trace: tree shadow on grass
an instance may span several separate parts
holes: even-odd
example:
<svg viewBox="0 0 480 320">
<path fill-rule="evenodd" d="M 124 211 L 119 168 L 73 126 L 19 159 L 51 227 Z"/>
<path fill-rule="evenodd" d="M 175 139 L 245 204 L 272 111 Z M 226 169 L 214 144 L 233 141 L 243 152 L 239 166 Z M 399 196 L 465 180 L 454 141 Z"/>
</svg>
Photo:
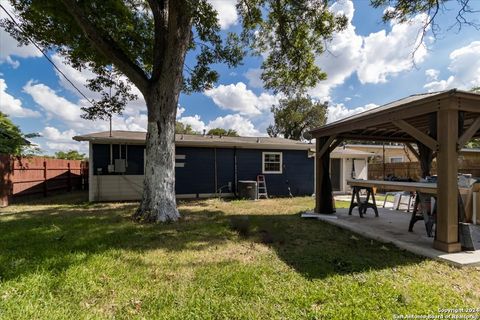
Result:
<svg viewBox="0 0 480 320">
<path fill-rule="evenodd" d="M 289 215 L 263 215 L 249 216 L 251 239 L 269 246 L 274 249 L 280 259 L 308 279 L 323 278 L 337 274 L 346 274 L 390 268 L 419 263 L 426 259 L 391 245 L 364 238 L 351 232 L 317 220 L 302 219 L 299 214 Z"/>
<path fill-rule="evenodd" d="M 89 256 L 102 253 L 112 249 L 120 249 L 139 252 L 160 249 L 168 251 L 200 250 L 223 243 L 227 239 L 236 235 L 229 228 L 222 224 L 222 211 L 182 211 L 182 220 L 176 223 L 158 224 L 141 224 L 135 223 L 129 218 L 139 204 L 131 203 L 120 203 L 108 208 L 101 204 L 86 207 L 80 206 L 44 208 L 36 210 L 23 211 L 19 213 L 8 213 L 0 215 L 0 281 L 12 279 L 47 267 L 49 271 L 60 272 L 81 261 L 72 257 L 80 253 Z"/>
<path fill-rule="evenodd" d="M 247 221 L 248 232 L 244 235 L 246 240 L 264 244 L 272 248 L 283 261 L 308 279 L 321 278 L 336 274 L 347 274 L 375 269 L 389 268 L 422 262 L 422 258 L 388 245 L 356 236 L 349 232 L 322 222 L 300 219 L 299 214 L 287 215 L 231 215 L 220 210 L 208 210 L 199 205 L 198 210 L 181 210 L 183 218 L 178 223 L 162 224 L 138 224 L 131 221 L 130 217 L 137 205 L 136 203 L 120 203 L 112 205 L 98 204 L 82 204 L 74 206 L 38 208 L 31 206 L 31 210 L 0 215 L 0 281 L 12 279 L 43 269 L 53 272 L 61 272 L 74 265 L 84 263 L 78 256 L 90 257 L 114 249 L 142 252 L 158 249 L 174 252 L 185 250 L 204 250 L 212 246 L 218 246 L 228 241 L 239 240 L 239 234 L 232 222 L 236 220 Z"/>
</svg>

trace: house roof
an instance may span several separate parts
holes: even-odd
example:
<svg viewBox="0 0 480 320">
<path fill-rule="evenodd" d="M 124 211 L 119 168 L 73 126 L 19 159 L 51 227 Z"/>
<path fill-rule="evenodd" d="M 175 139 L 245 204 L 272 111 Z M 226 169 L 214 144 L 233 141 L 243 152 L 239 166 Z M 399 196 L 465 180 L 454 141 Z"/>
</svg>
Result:
<svg viewBox="0 0 480 320">
<path fill-rule="evenodd" d="M 310 131 L 315 138 L 332 136 L 347 140 L 374 141 L 415 142 L 415 139 L 411 137 L 408 133 L 398 127 L 395 123 L 400 120 L 404 120 L 417 129 L 423 132 L 428 131 L 433 114 L 440 109 L 452 109 L 464 111 L 464 128 L 468 128 L 478 116 L 480 112 L 480 94 L 454 89 L 444 91 L 411 95 L 402 99 L 374 108 L 328 124 Z M 478 136 L 480 132 L 475 135 Z"/>
<path fill-rule="evenodd" d="M 336 158 L 344 158 L 359 157 L 364 158 L 373 156 L 376 154 L 369 152 L 358 150 L 348 148 L 338 147 L 331 152 L 331 157 Z"/>
<path fill-rule="evenodd" d="M 304 150 L 314 149 L 313 143 L 307 143 L 299 141 L 281 138 L 263 137 L 237 137 L 206 135 L 198 135 L 176 134 L 175 139 L 175 145 L 180 146 L 209 147 L 232 147 L 258 149 L 281 149 Z M 146 140 L 146 132 L 132 131 L 124 131 L 114 130 L 110 135 L 110 131 L 92 133 L 73 137 L 75 141 L 88 141 L 96 143 L 119 143 L 144 144 Z"/>
</svg>

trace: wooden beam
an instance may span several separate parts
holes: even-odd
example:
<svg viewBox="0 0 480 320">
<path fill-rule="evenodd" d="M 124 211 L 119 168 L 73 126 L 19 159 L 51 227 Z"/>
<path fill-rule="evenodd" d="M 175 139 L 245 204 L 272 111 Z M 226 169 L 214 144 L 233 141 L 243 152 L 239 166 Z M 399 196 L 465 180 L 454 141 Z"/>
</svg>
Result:
<svg viewBox="0 0 480 320">
<path fill-rule="evenodd" d="M 329 150 L 331 143 L 335 140 L 336 136 L 330 136 L 326 141 L 321 147 L 316 157 L 319 158 L 323 157 L 323 156 L 327 150 Z M 317 146 L 319 143 L 320 142 L 317 142 Z"/>
<path fill-rule="evenodd" d="M 470 126 L 458 139 L 457 146 L 457 150 L 458 150 L 462 149 L 465 144 L 472 139 L 472 138 L 477 132 L 480 128 L 480 117 L 479 115 Z"/>
<path fill-rule="evenodd" d="M 393 124 L 402 130 L 428 147 L 432 150 L 434 151 L 438 150 L 438 145 L 437 141 L 421 131 L 417 129 L 405 121 L 403 120 L 395 120 L 397 121 L 392 121 Z"/>
<path fill-rule="evenodd" d="M 420 160 L 420 156 L 416 149 L 410 144 L 412 143 L 405 143 L 405 144 L 410 151 L 411 152 L 412 152 L 417 159 L 419 162 Z"/>
<path fill-rule="evenodd" d="M 437 217 L 436 236 L 434 242 L 434 248 L 448 252 L 456 252 L 462 250 L 459 242 L 458 223 L 458 184 L 457 180 L 458 168 L 458 154 L 457 150 L 458 130 L 458 111 L 451 109 L 449 110 L 439 110 L 437 114 L 437 123 L 439 130 L 437 130 L 437 139 L 439 143 L 439 148 L 437 154 L 437 186 L 438 190 L 437 197 Z"/>
<path fill-rule="evenodd" d="M 460 104 L 458 108 L 459 110 L 477 114 L 480 113 L 480 101 L 466 101 L 462 99 Z"/>
<path fill-rule="evenodd" d="M 342 138 L 345 140 L 370 141 L 374 141 L 397 142 L 414 142 L 416 141 L 412 138 L 408 137 L 391 137 L 386 135 L 376 136 L 362 136 L 350 134 L 343 134 L 338 136 Z"/>
<path fill-rule="evenodd" d="M 343 139 L 341 138 L 337 138 L 334 143 L 332 143 L 330 147 L 329 152 L 331 152 L 339 145 L 343 142 Z"/>
</svg>

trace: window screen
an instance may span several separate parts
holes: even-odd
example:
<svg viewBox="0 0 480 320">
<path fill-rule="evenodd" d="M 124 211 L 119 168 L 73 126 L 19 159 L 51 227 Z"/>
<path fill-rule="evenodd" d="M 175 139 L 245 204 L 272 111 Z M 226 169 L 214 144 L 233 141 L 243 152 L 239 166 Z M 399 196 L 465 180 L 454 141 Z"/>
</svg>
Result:
<svg viewBox="0 0 480 320">
<path fill-rule="evenodd" d="M 282 173 L 282 153 L 280 152 L 263 152 L 263 173 Z"/>
</svg>

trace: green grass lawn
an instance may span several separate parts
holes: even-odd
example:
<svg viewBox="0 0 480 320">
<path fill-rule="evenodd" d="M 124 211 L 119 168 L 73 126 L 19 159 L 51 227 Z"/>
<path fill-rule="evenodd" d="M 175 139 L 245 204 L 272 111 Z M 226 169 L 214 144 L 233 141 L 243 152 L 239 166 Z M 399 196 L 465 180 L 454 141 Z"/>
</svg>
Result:
<svg viewBox="0 0 480 320">
<path fill-rule="evenodd" d="M 394 314 L 437 314 L 437 308 L 480 307 L 480 272 L 478 268 L 458 269 L 413 255 L 390 246 L 366 239 L 316 220 L 304 220 L 299 217 L 299 212 L 313 207 L 313 198 L 262 200 L 258 202 L 209 200 L 179 203 L 183 219 L 176 224 L 144 225 L 134 223 L 128 218 L 136 208 L 136 203 L 110 203 L 88 204 L 84 194 L 72 194 L 37 202 L 0 209 L 0 319 L 89 319 L 94 318 L 225 319 L 369 319 L 392 318 Z"/>
</svg>

